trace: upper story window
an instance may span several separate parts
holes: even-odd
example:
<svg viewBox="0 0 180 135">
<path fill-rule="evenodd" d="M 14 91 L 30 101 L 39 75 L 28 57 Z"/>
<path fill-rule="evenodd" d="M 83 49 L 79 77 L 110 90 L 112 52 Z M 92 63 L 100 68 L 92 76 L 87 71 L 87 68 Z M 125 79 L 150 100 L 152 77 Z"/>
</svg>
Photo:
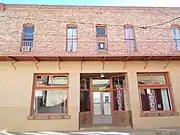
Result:
<svg viewBox="0 0 180 135">
<path fill-rule="evenodd" d="M 107 36 L 106 31 L 106 26 L 102 25 L 97 25 L 96 28 L 96 35 L 99 36 Z"/>
<path fill-rule="evenodd" d="M 34 32 L 34 25 L 30 24 L 25 24 L 23 28 L 23 34 L 22 39 L 23 37 L 22 42 L 22 51 L 31 51 L 31 49 L 33 46 Z"/>
<path fill-rule="evenodd" d="M 72 26 L 74 25 L 70 26 L 72 25 L 68 25 L 67 30 L 67 52 L 76 52 L 77 50 L 77 26 Z"/>
<path fill-rule="evenodd" d="M 172 25 L 172 27 L 173 37 L 176 49 L 178 49 L 180 52 L 180 26 L 178 25 Z"/>
<path fill-rule="evenodd" d="M 102 51 L 107 50 L 107 29 L 106 25 L 97 25 L 96 28 L 97 44 L 97 49 L 98 51 Z"/>
<path fill-rule="evenodd" d="M 132 25 L 124 25 L 125 40 L 128 50 L 129 51 L 136 51 L 135 39 L 135 35 L 134 30 Z"/>
</svg>

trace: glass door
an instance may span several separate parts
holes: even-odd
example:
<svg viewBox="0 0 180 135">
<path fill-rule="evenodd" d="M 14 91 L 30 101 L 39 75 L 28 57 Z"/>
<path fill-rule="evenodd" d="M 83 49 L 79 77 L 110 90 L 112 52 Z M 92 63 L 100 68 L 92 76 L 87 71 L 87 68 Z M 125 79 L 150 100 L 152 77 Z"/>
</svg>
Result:
<svg viewBox="0 0 180 135">
<path fill-rule="evenodd" d="M 105 78 L 101 79 L 92 79 L 92 100 L 93 116 L 93 124 L 110 124 L 112 123 L 111 108 L 111 98 L 110 83 L 110 79 L 108 78 Z"/>
</svg>

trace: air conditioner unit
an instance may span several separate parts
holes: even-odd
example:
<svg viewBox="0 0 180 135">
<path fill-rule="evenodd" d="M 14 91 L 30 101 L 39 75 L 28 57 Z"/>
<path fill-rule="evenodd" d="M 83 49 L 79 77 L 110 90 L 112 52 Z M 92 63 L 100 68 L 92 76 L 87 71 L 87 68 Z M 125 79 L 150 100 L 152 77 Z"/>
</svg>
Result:
<svg viewBox="0 0 180 135">
<path fill-rule="evenodd" d="M 22 52 L 30 52 L 31 50 L 30 46 L 22 46 Z"/>
</svg>

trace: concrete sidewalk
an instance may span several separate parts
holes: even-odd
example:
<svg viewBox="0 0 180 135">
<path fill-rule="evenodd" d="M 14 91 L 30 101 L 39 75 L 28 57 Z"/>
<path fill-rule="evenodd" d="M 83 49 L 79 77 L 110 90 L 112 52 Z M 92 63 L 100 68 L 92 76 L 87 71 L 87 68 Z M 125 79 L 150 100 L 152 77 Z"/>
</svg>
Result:
<svg viewBox="0 0 180 135">
<path fill-rule="evenodd" d="M 118 129 L 114 130 L 110 129 L 99 130 L 93 131 L 94 130 L 89 131 L 85 130 L 84 131 L 68 132 L 62 132 L 56 131 L 58 132 L 50 131 L 33 132 L 20 132 L 22 133 L 14 132 L 9 132 L 5 130 L 1 131 L 0 130 L 0 135 L 180 135 L 180 128 L 168 128 L 156 129 L 150 130 L 134 129 L 128 128 L 130 129 L 125 128 L 127 129 Z"/>
</svg>

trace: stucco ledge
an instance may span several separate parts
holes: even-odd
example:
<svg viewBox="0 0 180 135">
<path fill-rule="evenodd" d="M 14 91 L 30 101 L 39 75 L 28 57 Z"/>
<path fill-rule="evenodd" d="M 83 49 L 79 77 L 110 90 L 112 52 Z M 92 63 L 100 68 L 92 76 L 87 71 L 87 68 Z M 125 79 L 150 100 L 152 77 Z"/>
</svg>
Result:
<svg viewBox="0 0 180 135">
<path fill-rule="evenodd" d="M 179 116 L 179 112 L 142 112 L 140 115 L 140 117 L 155 117 L 168 116 Z"/>
<path fill-rule="evenodd" d="M 69 119 L 72 117 L 69 115 L 34 115 L 32 116 L 27 116 L 27 119 L 30 120 L 48 120 L 61 119 Z"/>
</svg>

